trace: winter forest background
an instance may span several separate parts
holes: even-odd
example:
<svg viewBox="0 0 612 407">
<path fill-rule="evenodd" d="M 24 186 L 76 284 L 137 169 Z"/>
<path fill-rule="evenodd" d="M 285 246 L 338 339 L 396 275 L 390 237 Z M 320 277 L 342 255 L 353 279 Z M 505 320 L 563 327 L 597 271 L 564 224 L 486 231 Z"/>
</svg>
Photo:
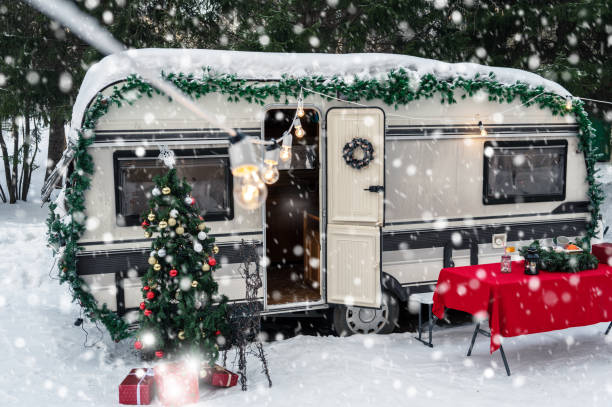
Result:
<svg viewBox="0 0 612 407">
<path fill-rule="evenodd" d="M 352 1 L 348 0 L 280 1 L 138 0 L 82 0 L 75 3 L 101 21 L 117 39 L 134 48 L 162 47 L 203 48 L 258 51 L 346 53 L 357 52 L 382 52 L 406 54 L 452 62 L 469 61 L 489 65 L 526 69 L 558 82 L 575 95 L 602 100 L 612 100 L 612 68 L 612 5 L 608 0 L 576 1 L 554 0 L 545 2 L 530 0 L 495 1 L 466 0 Z M 102 56 L 64 28 L 21 2 L 3 0 L 0 4 L 0 101 L 1 143 L 3 162 L 0 196 L 2 203 L 28 199 L 32 172 L 37 166 L 36 155 L 47 156 L 46 167 L 51 170 L 64 148 L 64 125 L 71 115 L 71 108 L 86 70 Z M 592 118 L 611 122 L 612 113 L 591 102 L 588 106 Z M 41 140 L 48 130 L 48 152 L 45 140 Z"/>
</svg>

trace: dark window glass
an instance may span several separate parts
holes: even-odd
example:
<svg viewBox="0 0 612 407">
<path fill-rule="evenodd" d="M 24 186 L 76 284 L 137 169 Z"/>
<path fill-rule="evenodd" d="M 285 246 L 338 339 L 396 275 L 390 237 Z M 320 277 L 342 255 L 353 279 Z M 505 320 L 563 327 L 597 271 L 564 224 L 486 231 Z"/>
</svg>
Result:
<svg viewBox="0 0 612 407">
<path fill-rule="evenodd" d="M 565 184 L 567 145 L 566 141 L 546 142 L 518 142 L 486 142 L 484 150 L 485 161 L 484 188 L 484 204 L 493 204 L 521 202 L 553 201 L 565 199 Z"/>
<path fill-rule="evenodd" d="M 177 173 L 180 178 L 186 178 L 192 188 L 192 194 L 195 198 L 200 209 L 207 220 L 215 220 L 231 218 L 232 214 L 232 206 L 230 181 L 229 162 L 228 157 L 177 157 L 176 162 Z M 154 186 L 153 177 L 166 173 L 167 169 L 160 161 L 154 158 L 126 158 L 118 158 L 117 191 L 118 214 L 124 219 L 127 226 L 138 224 L 140 216 L 148 207 L 148 201 L 150 193 Z"/>
</svg>

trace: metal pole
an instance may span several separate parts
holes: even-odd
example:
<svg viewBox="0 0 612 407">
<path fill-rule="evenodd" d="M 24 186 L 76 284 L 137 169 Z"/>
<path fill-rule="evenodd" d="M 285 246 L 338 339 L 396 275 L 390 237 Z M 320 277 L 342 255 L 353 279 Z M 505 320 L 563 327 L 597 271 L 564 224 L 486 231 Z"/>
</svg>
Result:
<svg viewBox="0 0 612 407">
<path fill-rule="evenodd" d="M 471 356 L 471 355 L 476 338 L 477 335 L 480 329 L 480 323 L 477 323 L 472 338 L 470 346 L 468 351 L 467 356 Z"/>
</svg>

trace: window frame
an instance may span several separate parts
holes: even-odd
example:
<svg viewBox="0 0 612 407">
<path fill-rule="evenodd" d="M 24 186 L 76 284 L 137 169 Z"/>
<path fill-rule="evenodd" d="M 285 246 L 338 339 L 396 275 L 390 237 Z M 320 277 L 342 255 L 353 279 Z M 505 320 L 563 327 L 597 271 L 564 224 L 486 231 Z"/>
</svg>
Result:
<svg viewBox="0 0 612 407">
<path fill-rule="evenodd" d="M 484 205 L 495 205 L 521 202 L 522 203 L 544 202 L 557 201 L 564 201 L 566 197 L 567 179 L 567 174 L 568 140 L 560 139 L 562 140 L 522 140 L 486 141 L 483 146 L 483 189 L 482 201 Z M 563 147 L 564 151 L 563 188 L 561 194 L 549 194 L 527 195 L 523 196 L 517 195 L 506 197 L 495 198 L 494 196 L 489 197 L 487 193 L 488 189 L 489 171 L 489 162 L 490 158 L 485 155 L 484 152 L 487 147 L 497 148 L 530 147 Z"/>
<path fill-rule="evenodd" d="M 179 149 L 173 150 L 177 158 L 216 159 L 222 159 L 225 163 L 225 178 L 226 190 L 228 194 L 228 212 L 207 212 L 204 218 L 208 221 L 217 221 L 232 220 L 234 216 L 233 183 L 233 179 L 230 168 L 229 153 L 227 148 L 198 148 L 196 149 Z M 113 153 L 113 164 L 114 182 L 116 225 L 120 227 L 128 227 L 141 225 L 140 214 L 124 216 L 121 212 L 120 191 L 121 182 L 120 159 L 141 160 L 145 160 L 156 159 L 159 154 L 159 150 L 146 150 L 144 155 L 140 157 L 136 155 L 133 149 L 129 150 L 118 150 Z M 123 223 L 118 222 L 121 217 L 123 218 Z"/>
</svg>

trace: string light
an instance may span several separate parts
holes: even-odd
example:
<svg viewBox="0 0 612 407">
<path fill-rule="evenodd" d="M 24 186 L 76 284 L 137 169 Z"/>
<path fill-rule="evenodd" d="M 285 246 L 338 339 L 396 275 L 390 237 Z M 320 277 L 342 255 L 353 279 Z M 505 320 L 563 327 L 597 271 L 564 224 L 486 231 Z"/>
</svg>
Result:
<svg viewBox="0 0 612 407">
<path fill-rule="evenodd" d="M 288 162 L 291 158 L 292 138 L 292 134 L 288 131 L 286 131 L 283 135 L 282 140 L 282 144 L 279 155 L 282 162 Z"/>
<path fill-rule="evenodd" d="M 566 110 L 571 110 L 573 106 L 573 104 L 572 97 L 568 95 L 565 100 L 565 106 Z"/>
<path fill-rule="evenodd" d="M 299 96 L 297 100 L 297 108 L 296 115 L 300 118 L 304 117 L 305 113 L 303 102 L 303 94 L 301 89 L 300 92 Z"/>
<path fill-rule="evenodd" d="M 261 178 L 258 171 L 256 171 L 248 174 L 248 175 L 235 177 L 233 192 L 235 198 L 239 205 L 245 209 L 250 210 L 255 210 L 261 206 L 267 197 L 267 188 L 265 183 Z"/>
<path fill-rule="evenodd" d="M 301 122 L 299 118 L 296 118 L 294 122 L 295 134 L 295 136 L 299 139 L 303 138 L 304 137 L 306 133 L 301 124 Z"/>
<path fill-rule="evenodd" d="M 478 125 L 478 126 L 480 130 L 480 134 L 482 137 L 486 137 L 488 135 L 487 131 L 484 126 L 481 120 L 480 122 L 479 120 Z"/>
<path fill-rule="evenodd" d="M 265 152 L 264 161 L 265 166 L 262 172 L 263 179 L 265 183 L 269 185 L 274 183 L 278 181 L 280 175 L 279 172 L 278 167 L 280 152 L 280 147 L 276 141 L 272 145 L 268 145 Z"/>
</svg>

